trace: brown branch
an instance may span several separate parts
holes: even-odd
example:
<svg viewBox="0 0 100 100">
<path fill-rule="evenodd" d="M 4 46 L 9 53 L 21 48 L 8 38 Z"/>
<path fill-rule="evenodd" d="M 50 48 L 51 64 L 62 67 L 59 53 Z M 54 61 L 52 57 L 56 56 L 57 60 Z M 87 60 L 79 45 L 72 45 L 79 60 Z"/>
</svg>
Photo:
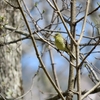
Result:
<svg viewBox="0 0 100 100">
<path fill-rule="evenodd" d="M 28 36 L 15 40 L 8 42 L 6 42 L 0 43 L 0 46 L 3 46 L 13 44 L 21 41 L 27 39 L 29 39 L 30 36 L 28 34 Z"/>
<path fill-rule="evenodd" d="M 88 94 L 94 94 L 100 92 L 100 87 L 99 87 L 95 89 L 91 92 Z M 60 99 L 59 95 L 57 95 L 52 97 L 48 99 L 45 100 L 56 100 Z M 85 90 L 81 92 L 81 95 L 83 95 L 89 91 L 90 90 Z M 66 96 L 67 92 L 68 91 L 66 91 L 62 93 L 64 97 Z M 75 92 L 76 94 L 78 93 L 76 92 Z M 74 92 L 73 91 L 73 93 L 74 93 Z"/>
<path fill-rule="evenodd" d="M 86 21 L 89 8 L 90 0 L 88 0 L 86 3 L 87 7 L 86 5 L 86 10 L 84 20 L 82 25 L 82 29 L 80 35 L 78 42 L 79 45 L 81 41 L 83 36 L 86 24 Z"/>
<path fill-rule="evenodd" d="M 19 9 L 19 7 L 16 7 L 7 1 L 5 0 L 4 1 L 12 7 L 16 9 Z"/>
<path fill-rule="evenodd" d="M 25 22 L 28 30 L 31 37 L 32 42 L 36 53 L 38 59 L 41 65 L 41 66 L 45 73 L 52 85 L 55 89 L 59 95 L 62 99 L 63 100 L 64 100 L 64 98 L 61 92 L 55 84 L 47 70 L 42 60 L 40 55 L 39 55 L 36 43 L 34 36 L 33 36 L 30 28 L 27 20 L 24 13 L 22 8 L 21 7 L 19 0 L 17 0 L 17 2 L 19 6 L 20 10 Z"/>
<path fill-rule="evenodd" d="M 100 86 L 100 82 L 98 82 L 94 87 L 84 94 L 81 98 L 81 100 L 82 100 L 88 95 L 92 92 L 99 86 Z"/>
<path fill-rule="evenodd" d="M 58 80 L 56 70 L 54 64 L 55 66 L 52 53 L 50 45 L 49 47 L 49 51 L 51 63 L 52 67 L 53 77 L 54 77 L 55 83 L 60 90 L 59 80 L 58 82 Z"/>
</svg>

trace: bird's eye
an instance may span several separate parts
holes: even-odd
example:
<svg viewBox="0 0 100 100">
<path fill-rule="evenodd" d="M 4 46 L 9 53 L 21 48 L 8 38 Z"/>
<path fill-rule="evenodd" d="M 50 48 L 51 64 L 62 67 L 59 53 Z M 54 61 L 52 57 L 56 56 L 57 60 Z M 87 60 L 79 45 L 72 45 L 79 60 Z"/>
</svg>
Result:
<svg viewBox="0 0 100 100">
<path fill-rule="evenodd" d="M 57 36 L 57 34 L 54 35 Z"/>
</svg>

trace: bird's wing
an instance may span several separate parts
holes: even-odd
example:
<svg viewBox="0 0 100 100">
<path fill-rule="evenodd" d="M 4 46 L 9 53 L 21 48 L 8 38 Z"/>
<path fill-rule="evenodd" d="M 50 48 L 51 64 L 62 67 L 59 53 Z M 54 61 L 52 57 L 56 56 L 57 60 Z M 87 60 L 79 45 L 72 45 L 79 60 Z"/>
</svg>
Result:
<svg viewBox="0 0 100 100">
<path fill-rule="evenodd" d="M 67 50 L 70 51 L 70 46 L 66 40 L 64 38 L 64 40 L 66 47 Z"/>
<path fill-rule="evenodd" d="M 65 39 L 66 51 L 69 55 L 75 59 L 77 58 L 72 54 L 70 47 L 70 46 L 66 40 Z"/>
</svg>

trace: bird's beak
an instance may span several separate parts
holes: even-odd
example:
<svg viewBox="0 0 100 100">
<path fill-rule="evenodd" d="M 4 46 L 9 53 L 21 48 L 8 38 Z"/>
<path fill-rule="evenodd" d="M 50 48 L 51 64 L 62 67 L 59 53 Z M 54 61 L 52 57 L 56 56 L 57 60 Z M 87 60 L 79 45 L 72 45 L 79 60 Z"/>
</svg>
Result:
<svg viewBox="0 0 100 100">
<path fill-rule="evenodd" d="M 52 35 L 51 33 L 51 35 L 54 39 L 55 35 Z"/>
</svg>

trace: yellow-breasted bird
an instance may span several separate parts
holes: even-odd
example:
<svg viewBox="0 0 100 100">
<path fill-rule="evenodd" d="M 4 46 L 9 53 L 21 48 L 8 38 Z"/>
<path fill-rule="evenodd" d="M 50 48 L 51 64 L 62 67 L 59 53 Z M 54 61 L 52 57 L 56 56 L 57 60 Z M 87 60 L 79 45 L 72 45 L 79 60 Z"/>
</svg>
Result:
<svg viewBox="0 0 100 100">
<path fill-rule="evenodd" d="M 70 49 L 70 45 L 67 43 L 67 40 L 66 42 L 60 33 L 56 33 L 58 34 L 55 34 L 54 39 L 55 37 L 55 46 L 60 50 L 64 51 L 69 54 L 69 55 L 75 59 L 77 58 L 72 54 L 72 53 Z"/>
</svg>

